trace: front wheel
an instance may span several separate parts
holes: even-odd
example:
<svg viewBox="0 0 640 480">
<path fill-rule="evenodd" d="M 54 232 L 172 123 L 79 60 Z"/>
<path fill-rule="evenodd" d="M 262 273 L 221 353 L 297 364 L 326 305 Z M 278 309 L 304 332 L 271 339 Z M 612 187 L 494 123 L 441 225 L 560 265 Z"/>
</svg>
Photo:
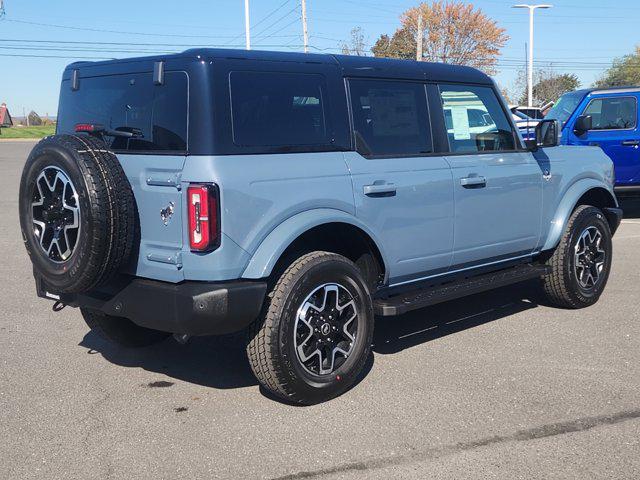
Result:
<svg viewBox="0 0 640 480">
<path fill-rule="evenodd" d="M 610 272 L 612 260 L 612 236 L 610 228 L 601 210 L 591 206 L 579 206 L 573 213 L 569 220 L 561 241 L 547 263 L 552 269 L 543 279 L 544 288 L 548 298 L 553 304 L 561 307 L 574 309 L 587 307 L 596 303 L 605 288 Z"/>
<path fill-rule="evenodd" d="M 369 354 L 372 340 L 374 319 L 371 296 L 359 269 L 345 257 L 327 252 L 312 252 L 298 258 L 280 275 L 268 296 L 261 317 L 250 327 L 247 350 L 250 365 L 261 385 L 277 396 L 296 403 L 311 404 L 322 402 L 339 395 L 354 384 L 362 370 Z"/>
</svg>

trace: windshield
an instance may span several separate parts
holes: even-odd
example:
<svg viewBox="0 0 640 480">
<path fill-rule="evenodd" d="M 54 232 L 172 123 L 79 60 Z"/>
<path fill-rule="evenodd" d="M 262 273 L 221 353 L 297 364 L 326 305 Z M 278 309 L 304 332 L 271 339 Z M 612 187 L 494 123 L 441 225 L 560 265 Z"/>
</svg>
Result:
<svg viewBox="0 0 640 480">
<path fill-rule="evenodd" d="M 560 98 L 547 114 L 545 118 L 548 119 L 554 119 L 558 120 L 562 128 L 573 112 L 584 97 L 587 92 L 581 91 L 577 91 L 564 94 Z"/>
</svg>

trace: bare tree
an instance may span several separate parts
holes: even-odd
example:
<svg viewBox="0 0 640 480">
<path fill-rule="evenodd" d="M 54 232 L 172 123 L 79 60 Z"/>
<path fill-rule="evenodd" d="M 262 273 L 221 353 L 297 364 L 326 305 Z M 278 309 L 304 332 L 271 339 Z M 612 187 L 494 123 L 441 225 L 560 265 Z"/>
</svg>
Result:
<svg viewBox="0 0 640 480">
<path fill-rule="evenodd" d="M 366 44 L 365 37 L 363 33 L 362 28 L 358 26 L 353 28 L 350 33 L 350 38 L 348 42 L 343 42 L 341 46 L 342 53 L 345 55 L 366 56 Z"/>
</svg>

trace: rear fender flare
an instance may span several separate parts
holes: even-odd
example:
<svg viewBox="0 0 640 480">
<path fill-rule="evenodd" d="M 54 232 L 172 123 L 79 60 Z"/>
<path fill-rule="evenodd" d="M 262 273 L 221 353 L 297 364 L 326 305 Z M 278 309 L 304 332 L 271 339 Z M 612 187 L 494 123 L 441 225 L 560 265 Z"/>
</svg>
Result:
<svg viewBox="0 0 640 480">
<path fill-rule="evenodd" d="M 376 235 L 354 216 L 343 211 L 332 209 L 314 209 L 299 213 L 287 219 L 272 230 L 256 249 L 242 275 L 246 279 L 258 279 L 268 277 L 282 254 L 298 237 L 310 229 L 326 223 L 346 223 L 359 228 L 371 238 L 379 250 L 385 267 L 385 283 L 388 275 L 388 267 L 384 250 L 381 243 L 376 237 Z"/>
</svg>

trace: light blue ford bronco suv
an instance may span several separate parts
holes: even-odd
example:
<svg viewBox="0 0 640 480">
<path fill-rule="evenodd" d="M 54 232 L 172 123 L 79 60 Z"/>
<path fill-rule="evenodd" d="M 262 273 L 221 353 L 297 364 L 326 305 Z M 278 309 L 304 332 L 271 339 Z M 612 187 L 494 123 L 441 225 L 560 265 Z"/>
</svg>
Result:
<svg viewBox="0 0 640 480">
<path fill-rule="evenodd" d="M 190 336 L 246 332 L 248 361 L 259 382 L 270 392 L 293 403 L 312 404 L 335 397 L 355 383 L 370 353 L 375 315 L 390 316 L 532 278 L 539 278 L 550 302 L 563 308 L 581 308 L 596 303 L 607 283 L 612 261 L 612 237 L 622 218 L 613 192 L 614 176 L 611 160 L 598 148 L 558 146 L 560 129 L 556 120 L 540 121 L 534 142 L 523 142 L 493 81 L 483 73 L 468 67 L 373 58 L 211 49 L 199 49 L 168 56 L 70 64 L 63 74 L 56 134 L 41 141 L 30 154 L 22 176 L 19 202 L 22 234 L 32 262 L 38 296 L 55 300 L 55 309 L 68 305 L 80 308 L 85 321 L 97 334 L 126 347 L 150 345 L 173 335 L 183 341 Z"/>
</svg>

